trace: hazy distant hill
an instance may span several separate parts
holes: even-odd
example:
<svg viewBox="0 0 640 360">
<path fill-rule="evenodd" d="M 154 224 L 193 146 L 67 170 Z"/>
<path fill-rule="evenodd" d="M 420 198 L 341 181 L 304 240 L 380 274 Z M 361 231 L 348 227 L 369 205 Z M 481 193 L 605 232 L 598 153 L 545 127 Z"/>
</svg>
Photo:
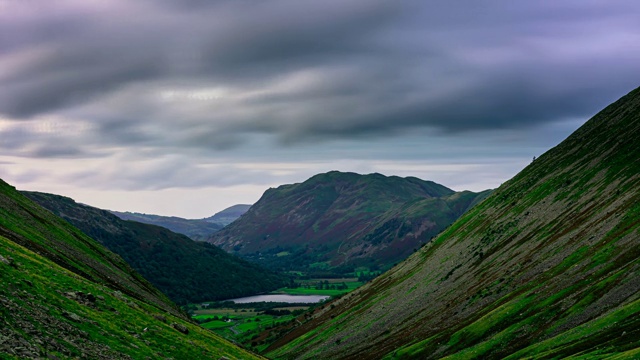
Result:
<svg viewBox="0 0 640 360">
<path fill-rule="evenodd" d="M 90 236 L 121 256 L 135 269 L 174 301 L 180 304 L 214 300 L 219 300 L 256 294 L 273 290 L 285 285 L 287 278 L 231 255 L 208 243 L 194 241 L 181 234 L 174 233 L 162 227 L 131 221 L 122 220 L 108 211 L 77 203 L 69 198 L 57 195 L 33 192 L 23 192 L 26 196 L 68 221 Z"/>
<path fill-rule="evenodd" d="M 208 222 L 225 226 L 231 223 L 240 217 L 250 209 L 251 205 L 243 204 L 237 204 L 223 210 L 219 212 L 208 218 L 202 219 Z"/>
<path fill-rule="evenodd" d="M 224 225 L 207 221 L 203 219 L 187 219 L 176 217 L 171 217 L 156 215 L 127 212 L 109 211 L 121 219 L 135 221 L 143 223 L 161 226 L 177 233 L 183 234 L 194 240 L 203 241 L 222 228 Z"/>
<path fill-rule="evenodd" d="M 251 205 L 238 204 L 223 210 L 210 217 L 202 219 L 187 219 L 171 216 L 164 216 L 131 212 L 127 212 L 109 211 L 124 220 L 130 220 L 164 227 L 174 232 L 186 235 L 194 240 L 203 241 L 207 239 L 214 233 L 230 223 L 234 221 L 247 211 Z"/>
<path fill-rule="evenodd" d="M 197 358 L 222 359 L 255 359 L 259 358 L 191 322 L 170 300 L 137 273 L 122 259 L 62 219 L 36 204 L 0 179 L 0 296 L 0 359 L 184 359 Z"/>
<path fill-rule="evenodd" d="M 335 171 L 317 175 L 302 183 L 282 186 L 267 190 L 259 201 L 255 204 L 239 219 L 213 235 L 209 241 L 229 251 L 278 270 L 325 271 L 349 272 L 360 265 L 372 269 L 385 268 L 405 258 L 456 219 L 471 206 L 485 197 L 489 193 L 457 192 L 435 183 L 414 178 L 387 177 L 379 174 L 362 175 Z"/>
<path fill-rule="evenodd" d="M 640 358 L 640 92 L 638 88 L 599 113 L 559 145 L 541 156 L 410 258 L 368 284 L 328 306 L 313 319 L 286 336 L 269 355 L 275 358 L 317 359 L 394 358 L 517 359 L 636 359 Z"/>
</svg>

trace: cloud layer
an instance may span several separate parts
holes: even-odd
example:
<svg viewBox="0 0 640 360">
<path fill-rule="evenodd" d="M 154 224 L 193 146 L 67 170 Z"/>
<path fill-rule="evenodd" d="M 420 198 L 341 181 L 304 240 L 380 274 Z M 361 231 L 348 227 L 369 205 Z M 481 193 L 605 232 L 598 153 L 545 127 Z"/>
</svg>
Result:
<svg viewBox="0 0 640 360">
<path fill-rule="evenodd" d="M 487 134 L 507 133 L 521 137 L 554 129 L 556 125 L 585 120 L 602 107 L 639 85 L 640 73 L 640 5 L 633 1 L 539 1 L 526 3 L 502 1 L 459 2 L 362 0 L 333 0 L 310 2 L 291 0 L 253 1 L 160 1 L 0 0 L 0 155 L 20 159 L 105 159 L 121 161 L 120 166 L 136 166 L 125 159 L 151 160 L 168 156 L 180 157 L 194 177 L 188 182 L 147 167 L 147 174 L 109 183 L 120 188 L 197 187 L 215 177 L 242 183 L 274 178 L 270 172 L 235 177 L 212 173 L 201 165 L 209 159 L 221 165 L 267 157 L 266 161 L 303 163 L 305 157 L 328 163 L 340 157 L 356 160 L 379 145 L 386 153 L 379 160 L 411 158 L 411 151 L 395 152 L 394 148 L 410 135 L 422 134 L 426 144 L 447 140 L 451 150 L 469 143 L 479 149 L 489 147 Z M 514 144 L 496 137 L 504 158 Z M 419 149 L 420 156 L 442 156 L 442 151 L 426 145 L 430 152 Z M 344 150 L 338 154 L 327 149 L 336 143 Z M 538 148 L 554 144 L 544 139 L 537 142 Z M 91 176 L 109 178 L 103 170 Z M 69 161 L 69 175 L 78 172 Z M 155 175 L 157 184 L 149 185 Z"/>
<path fill-rule="evenodd" d="M 640 75 L 640 52 L 634 44 L 640 43 L 640 26 L 636 20 L 638 5 L 604 2 L 537 2 L 533 4 L 508 4 L 501 2 L 444 5 L 430 2 L 350 1 L 189 2 L 69 1 L 4 2 L 1 18 L 0 97 L 0 113 L 16 121 L 54 112 L 92 121 L 95 131 L 110 142 L 226 148 L 236 144 L 246 132 L 274 134 L 280 142 L 293 143 L 316 139 L 387 133 L 418 126 L 453 132 L 485 129 L 520 128 L 571 117 L 586 117 L 633 86 Z M 161 139 L 171 133 L 175 138 Z"/>
</svg>

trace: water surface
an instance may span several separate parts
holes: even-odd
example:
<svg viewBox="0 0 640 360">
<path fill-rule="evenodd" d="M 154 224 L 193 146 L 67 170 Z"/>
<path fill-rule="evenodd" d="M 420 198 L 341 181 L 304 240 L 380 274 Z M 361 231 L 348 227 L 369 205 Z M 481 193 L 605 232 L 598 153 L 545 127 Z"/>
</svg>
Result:
<svg viewBox="0 0 640 360">
<path fill-rule="evenodd" d="M 225 300 L 227 301 L 231 301 L 238 304 L 258 302 L 273 302 L 296 303 L 316 303 L 329 298 L 329 296 L 321 295 L 299 295 L 277 294 L 269 294 L 265 295 L 259 295 L 240 298 Z"/>
</svg>

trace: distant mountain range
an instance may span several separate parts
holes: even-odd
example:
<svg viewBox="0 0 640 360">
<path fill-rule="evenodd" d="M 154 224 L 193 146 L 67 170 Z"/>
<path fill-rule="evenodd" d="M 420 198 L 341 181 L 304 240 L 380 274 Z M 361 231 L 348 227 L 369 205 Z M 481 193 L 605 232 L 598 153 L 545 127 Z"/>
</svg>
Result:
<svg viewBox="0 0 640 360">
<path fill-rule="evenodd" d="M 267 356 L 280 359 L 565 359 L 640 359 L 640 92 L 638 88 L 603 110 L 560 144 L 541 156 L 408 259 L 371 282 L 318 311 L 304 323 L 269 349 Z"/>
<path fill-rule="evenodd" d="M 1 180 L 0 182 L 0 296 L 0 359 L 190 359 L 195 357 L 213 359 L 257 359 L 261 358 L 196 325 L 170 300 L 129 266 L 124 260 L 64 220 L 38 205 Z"/>
<path fill-rule="evenodd" d="M 213 235 L 208 241 L 226 250 L 276 270 L 291 271 L 347 273 L 361 267 L 372 270 L 385 269 L 411 254 L 454 221 L 468 209 L 486 197 L 491 191 L 476 193 L 467 191 L 457 192 L 436 183 L 411 177 L 405 178 L 377 174 L 363 175 L 335 171 L 317 175 L 302 183 L 282 186 L 267 190 L 259 201 L 255 204 L 239 219 Z"/>
<path fill-rule="evenodd" d="M 222 225 L 223 227 L 233 222 L 247 212 L 252 205 L 244 204 L 238 204 L 227 208 L 217 213 L 210 217 L 203 219 L 204 220 L 211 223 Z"/>
<path fill-rule="evenodd" d="M 215 300 L 221 300 L 267 292 L 283 286 L 287 283 L 288 278 L 236 257 L 208 243 L 194 241 L 185 236 L 159 226 L 123 220 L 107 211 L 80 204 L 69 198 L 57 195 L 34 192 L 22 192 L 28 197 L 40 205 L 66 220 L 123 258 L 137 271 L 175 302 L 181 304 Z"/>
<path fill-rule="evenodd" d="M 194 240 L 203 241 L 210 237 L 214 233 L 221 229 L 225 226 L 234 221 L 247 211 L 251 205 L 238 204 L 230 207 L 221 211 L 210 217 L 203 219 L 187 219 L 171 216 L 164 216 L 131 212 L 127 212 L 109 211 L 121 219 L 135 221 L 143 223 L 161 226 L 177 233 L 183 234 Z"/>
</svg>

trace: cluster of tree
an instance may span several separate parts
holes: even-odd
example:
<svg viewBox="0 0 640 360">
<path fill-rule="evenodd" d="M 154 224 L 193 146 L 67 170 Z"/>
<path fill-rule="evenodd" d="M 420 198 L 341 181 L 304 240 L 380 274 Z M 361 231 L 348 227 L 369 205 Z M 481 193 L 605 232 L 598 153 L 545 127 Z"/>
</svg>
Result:
<svg viewBox="0 0 640 360">
<path fill-rule="evenodd" d="M 313 283 L 306 282 L 304 283 L 300 283 L 292 281 L 287 287 L 294 289 L 295 288 L 300 288 L 322 290 L 344 290 L 349 289 L 345 282 L 339 283 L 341 284 L 335 283 L 331 283 L 327 280 L 322 280 L 324 281 L 320 281 Z"/>
<path fill-rule="evenodd" d="M 270 291 L 283 287 L 289 282 L 289 278 L 229 254 L 209 243 L 195 242 L 184 235 L 175 233 L 158 226 L 123 220 L 106 211 L 76 203 L 71 199 L 49 194 L 37 193 L 26 193 L 30 198 L 49 210 L 65 219 L 85 233 L 122 257 L 126 262 L 171 299 L 179 305 L 247 296 Z"/>
<path fill-rule="evenodd" d="M 381 272 L 379 271 L 374 271 L 370 272 L 360 272 L 358 275 L 358 281 L 361 282 L 367 282 L 375 278 L 381 274 Z"/>
<path fill-rule="evenodd" d="M 208 308 L 213 309 L 253 309 L 257 312 L 262 312 L 273 309 L 277 308 L 290 307 L 292 304 L 285 302 L 266 302 L 244 303 L 236 303 L 229 301 L 210 302 Z M 296 306 L 305 307 L 319 305 L 316 303 L 297 303 Z M 188 310 L 194 305 L 189 305 L 187 306 L 183 306 L 183 309 Z"/>
<path fill-rule="evenodd" d="M 314 263 L 318 261 L 318 253 L 310 251 L 306 248 L 292 249 L 286 250 L 289 254 L 285 256 L 278 256 L 279 253 L 285 251 L 283 248 L 279 247 L 265 252 L 258 252 L 241 255 L 247 260 L 261 265 L 269 269 L 280 272 L 299 271 L 308 272 L 309 268 L 309 264 Z"/>
<path fill-rule="evenodd" d="M 122 256 L 127 262 L 174 301 L 179 304 L 226 299 L 251 295 L 276 289 L 285 285 L 288 279 L 249 262 L 239 259 L 208 243 L 196 242 L 186 237 L 156 226 L 127 221 L 128 231 L 120 237 L 96 236 Z"/>
<path fill-rule="evenodd" d="M 327 266 L 323 268 L 313 267 L 309 264 L 320 263 L 324 261 L 323 253 L 330 250 L 325 246 L 316 248 L 302 247 L 294 249 L 279 246 L 262 252 L 258 252 L 247 254 L 243 254 L 242 257 L 251 262 L 259 264 L 269 269 L 280 272 L 300 272 L 305 274 L 295 277 L 300 280 L 317 279 L 319 278 L 330 279 L 349 277 L 355 273 L 358 266 L 363 266 L 368 268 L 373 271 L 381 269 L 374 259 L 364 259 L 357 264 L 353 263 L 349 263 L 336 266 Z M 284 256 L 278 255 L 284 252 L 289 253 Z"/>
<path fill-rule="evenodd" d="M 278 309 L 280 310 L 273 309 L 269 309 L 265 311 L 262 313 L 266 315 L 277 316 L 282 316 L 289 315 L 293 312 L 292 311 L 285 309 Z"/>
</svg>

